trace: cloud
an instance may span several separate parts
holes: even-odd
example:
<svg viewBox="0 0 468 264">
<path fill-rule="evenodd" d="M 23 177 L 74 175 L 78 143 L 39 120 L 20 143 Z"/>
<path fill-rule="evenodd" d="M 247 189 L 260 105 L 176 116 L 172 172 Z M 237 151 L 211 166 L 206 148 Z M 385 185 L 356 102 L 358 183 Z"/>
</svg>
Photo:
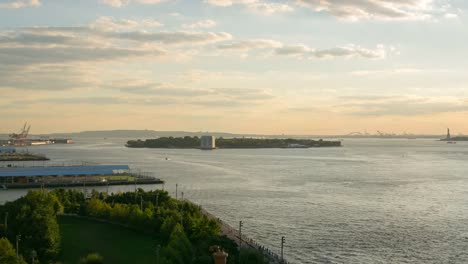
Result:
<svg viewBox="0 0 468 264">
<path fill-rule="evenodd" d="M 153 96 L 174 97 L 189 98 L 202 97 L 214 99 L 224 99 L 244 101 L 259 101 L 271 99 L 275 97 L 268 91 L 263 89 L 247 88 L 211 88 L 207 89 L 199 88 L 185 88 L 179 87 L 169 84 L 158 83 L 141 81 L 142 80 L 121 80 L 102 86 L 108 89 L 117 89 L 122 92 L 131 94 Z"/>
<path fill-rule="evenodd" d="M 0 8 L 9 8 L 14 9 L 27 7 L 32 6 L 40 6 L 41 4 L 40 0 L 18 0 L 14 1 L 7 1 L 3 3 L 0 3 Z"/>
<path fill-rule="evenodd" d="M 270 49 L 280 47 L 283 45 L 280 42 L 272 40 L 266 39 L 253 39 L 251 40 L 247 40 L 239 41 L 227 44 L 219 45 L 218 48 L 222 50 L 240 50 L 245 51 L 257 49 Z"/>
<path fill-rule="evenodd" d="M 11 47 L 0 48 L 0 60 L 7 65 L 24 65 L 48 63 L 46 64 L 55 63 L 73 62 L 110 61 L 134 57 L 157 56 L 161 56 L 165 54 L 164 51 L 156 49 L 148 50 L 144 50 L 109 47 L 111 48 L 73 47 L 38 48 L 36 47 L 19 47 L 17 48 Z"/>
<path fill-rule="evenodd" d="M 120 104 L 127 103 L 127 101 L 121 98 L 113 97 L 74 97 L 72 98 L 57 98 L 45 99 L 41 100 L 41 103 L 46 102 L 44 103 L 65 104 L 65 105 L 72 104 L 88 104 L 105 105 Z"/>
<path fill-rule="evenodd" d="M 112 17 L 106 16 L 102 16 L 92 23 L 90 25 L 91 28 L 103 31 L 111 31 L 130 30 L 139 27 L 149 28 L 156 27 L 161 27 L 164 25 L 157 21 L 150 19 L 137 20 L 125 19 L 116 19 Z"/>
<path fill-rule="evenodd" d="M 255 50 L 267 50 L 271 55 L 280 56 L 287 56 L 306 59 L 317 58 L 355 57 L 358 57 L 372 59 L 381 59 L 386 57 L 386 48 L 382 45 L 377 45 L 375 49 L 368 49 L 352 44 L 340 47 L 321 49 L 315 49 L 303 44 L 289 45 L 285 45 L 282 43 L 274 40 L 264 39 L 253 39 L 251 40 L 245 40 L 224 44 L 218 45 L 218 49 L 225 51 L 238 51 L 247 52 Z"/>
<path fill-rule="evenodd" d="M 313 53 L 313 50 L 305 45 L 301 44 L 297 44 L 299 45 L 292 45 L 282 46 L 278 48 L 275 49 L 274 52 L 276 55 L 291 56 L 298 56 L 300 57 L 304 55 L 304 54 L 308 54 Z"/>
<path fill-rule="evenodd" d="M 30 65 L 14 66 L 10 65 L 6 66 L 0 66 L 0 89 L 5 88 L 13 88 L 21 90 L 45 90 L 58 91 L 70 89 L 95 87 L 97 78 L 90 69 L 90 67 L 83 68 L 78 65 L 58 64 L 43 64 L 39 65 Z"/>
<path fill-rule="evenodd" d="M 168 49 L 172 49 L 173 58 L 190 50 L 186 48 L 177 48 L 181 46 L 187 46 L 206 45 L 233 39 L 229 33 L 221 32 L 166 31 L 149 31 L 136 29 L 135 27 L 145 27 L 149 24 L 154 27 L 157 22 L 148 20 L 119 20 L 107 17 L 101 17 L 88 26 L 72 27 L 34 27 L 0 31 L 0 59 L 4 65 L 44 64 L 81 61 L 108 61 L 139 57 L 143 58 L 160 57 L 168 54 Z"/>
<path fill-rule="evenodd" d="M 184 28 L 188 28 L 192 29 L 197 28 L 210 28 L 215 27 L 217 23 L 215 21 L 211 20 L 207 19 L 209 20 L 204 20 L 200 21 L 190 24 L 183 24 L 182 27 Z"/>
<path fill-rule="evenodd" d="M 368 49 L 355 45 L 348 45 L 348 46 L 317 50 L 312 53 L 314 57 L 321 58 L 347 57 L 359 57 L 373 59 L 380 59 L 385 58 L 386 54 L 385 48 L 381 45 L 379 45 L 374 49 Z"/>
<path fill-rule="evenodd" d="M 432 0 L 358 0 L 354 1 L 344 0 L 291 0 L 300 6 L 310 8 L 317 12 L 327 13 L 340 19 L 356 21 L 357 20 L 367 20 L 371 19 L 376 20 L 423 20 L 430 19 L 438 10 L 444 8 L 436 6 L 436 1 Z"/>
<path fill-rule="evenodd" d="M 371 96 L 349 97 L 341 97 L 348 102 L 335 107 L 343 110 L 343 112 L 358 116 L 414 116 L 435 114 L 457 112 L 463 112 L 468 111 L 468 102 L 461 100 L 458 98 L 440 98 L 400 96 L 385 96 L 369 95 Z"/>
<path fill-rule="evenodd" d="M 121 92 L 126 93 L 140 95 L 156 96 L 179 97 L 195 97 L 200 96 L 211 95 L 215 93 L 211 90 L 205 89 L 196 89 L 175 87 L 171 85 L 151 82 L 143 82 L 138 80 L 134 81 L 130 80 L 123 81 L 119 81 L 112 84 L 106 85 L 107 88 L 112 89 L 119 89 Z"/>
<path fill-rule="evenodd" d="M 249 10 L 256 13 L 270 15 L 276 13 L 281 13 L 294 11 L 291 5 L 280 3 L 270 3 L 266 1 L 256 0 L 205 0 L 204 2 L 208 4 L 216 6 L 225 7 L 235 5 L 241 5 L 245 7 Z"/>
<path fill-rule="evenodd" d="M 163 2 L 166 0 L 99 0 L 100 3 L 114 7 L 115 7 L 119 8 L 127 5 L 133 2 L 134 3 L 151 5 L 149 4 L 158 4 Z"/>
<path fill-rule="evenodd" d="M 129 32 L 115 32 L 107 34 L 108 37 L 120 39 L 125 39 L 134 41 L 153 42 L 157 42 L 165 44 L 207 44 L 226 41 L 232 39 L 232 35 L 228 33 L 224 32 L 192 32 L 188 31 L 168 32 L 154 32 L 134 31 Z"/>
</svg>

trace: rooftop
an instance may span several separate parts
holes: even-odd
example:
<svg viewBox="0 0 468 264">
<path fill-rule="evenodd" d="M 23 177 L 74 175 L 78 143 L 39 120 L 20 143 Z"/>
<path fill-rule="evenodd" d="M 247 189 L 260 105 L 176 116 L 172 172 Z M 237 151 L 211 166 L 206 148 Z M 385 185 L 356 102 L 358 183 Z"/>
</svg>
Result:
<svg viewBox="0 0 468 264">
<path fill-rule="evenodd" d="M 92 166 L 61 166 L 39 167 L 0 167 L 0 177 L 23 177 L 46 176 L 67 176 L 90 175 L 111 175 L 118 171 L 125 171 L 130 169 L 128 165 L 96 165 Z"/>
</svg>

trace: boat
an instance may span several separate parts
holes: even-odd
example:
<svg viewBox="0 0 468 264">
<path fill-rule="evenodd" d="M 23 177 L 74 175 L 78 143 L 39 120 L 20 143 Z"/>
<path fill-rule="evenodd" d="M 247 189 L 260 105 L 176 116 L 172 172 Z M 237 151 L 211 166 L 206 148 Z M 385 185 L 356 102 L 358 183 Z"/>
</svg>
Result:
<svg viewBox="0 0 468 264">
<path fill-rule="evenodd" d="M 455 144 L 458 142 L 454 141 L 447 141 L 447 144 Z"/>
</svg>

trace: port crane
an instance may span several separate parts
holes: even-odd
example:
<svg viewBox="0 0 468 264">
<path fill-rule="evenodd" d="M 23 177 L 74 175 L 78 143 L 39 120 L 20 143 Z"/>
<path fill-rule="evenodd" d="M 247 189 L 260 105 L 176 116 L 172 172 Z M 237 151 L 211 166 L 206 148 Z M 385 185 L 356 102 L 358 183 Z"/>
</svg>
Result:
<svg viewBox="0 0 468 264">
<path fill-rule="evenodd" d="M 9 135 L 10 139 L 10 144 L 14 145 L 15 146 L 26 146 L 27 144 L 27 138 L 31 126 L 26 123 L 28 122 L 26 122 L 23 127 L 20 133 L 13 133 Z"/>
</svg>

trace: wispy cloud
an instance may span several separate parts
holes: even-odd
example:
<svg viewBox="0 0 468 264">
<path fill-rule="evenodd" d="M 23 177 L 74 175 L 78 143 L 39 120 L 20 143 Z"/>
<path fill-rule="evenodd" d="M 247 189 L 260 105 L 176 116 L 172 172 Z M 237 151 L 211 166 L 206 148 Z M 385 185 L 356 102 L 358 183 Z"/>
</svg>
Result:
<svg viewBox="0 0 468 264">
<path fill-rule="evenodd" d="M 125 6 L 131 3 L 146 4 L 150 5 L 151 4 L 159 4 L 166 1 L 167 0 L 99 0 L 100 3 L 114 7 L 118 7 L 117 8 Z"/>
<path fill-rule="evenodd" d="M 407 0 L 403 1 L 399 0 L 361 0 L 357 1 L 339 0 L 293 0 L 297 5 L 309 8 L 317 12 L 327 13 L 340 19 L 353 21 L 360 20 L 426 20 L 431 18 L 435 15 L 438 15 L 446 13 L 447 6 L 437 3 L 440 1 L 430 0 Z"/>
<path fill-rule="evenodd" d="M 256 13 L 270 15 L 276 13 L 280 13 L 289 12 L 293 11 L 293 6 L 283 3 L 270 2 L 262 0 L 205 0 L 205 3 L 216 6 L 224 7 L 236 5 L 241 5 L 245 7 L 249 10 Z"/>
<path fill-rule="evenodd" d="M 22 0 L 10 1 L 6 0 L 8 1 L 2 1 L 0 4 L 0 8 L 10 8 L 14 9 L 27 7 L 32 6 L 40 6 L 41 4 L 40 0 Z"/>
<path fill-rule="evenodd" d="M 190 24 L 183 24 L 182 27 L 185 28 L 193 29 L 198 28 L 211 28 L 216 26 L 218 24 L 214 21 L 209 19 L 205 20 L 198 21 Z"/>
<path fill-rule="evenodd" d="M 349 57 L 357 57 L 373 59 L 381 59 L 386 57 L 387 52 L 385 46 L 381 45 L 378 45 L 373 49 L 364 48 L 357 45 L 351 44 L 339 47 L 321 49 L 311 48 L 304 44 L 286 45 L 278 41 L 266 39 L 255 39 L 251 40 L 245 40 L 219 45 L 218 49 L 222 50 L 247 52 L 257 50 L 263 50 L 269 52 L 269 55 L 286 56 L 308 59 L 315 58 L 326 58 Z"/>
<path fill-rule="evenodd" d="M 445 113 L 462 112 L 468 112 L 468 102 L 459 98 L 447 97 L 428 97 L 394 96 L 388 96 L 370 95 L 368 96 L 354 96 L 342 97 L 342 100 L 346 100 L 346 102 L 335 107 L 342 110 L 342 112 L 357 116 L 412 116 L 429 115 Z"/>
</svg>

